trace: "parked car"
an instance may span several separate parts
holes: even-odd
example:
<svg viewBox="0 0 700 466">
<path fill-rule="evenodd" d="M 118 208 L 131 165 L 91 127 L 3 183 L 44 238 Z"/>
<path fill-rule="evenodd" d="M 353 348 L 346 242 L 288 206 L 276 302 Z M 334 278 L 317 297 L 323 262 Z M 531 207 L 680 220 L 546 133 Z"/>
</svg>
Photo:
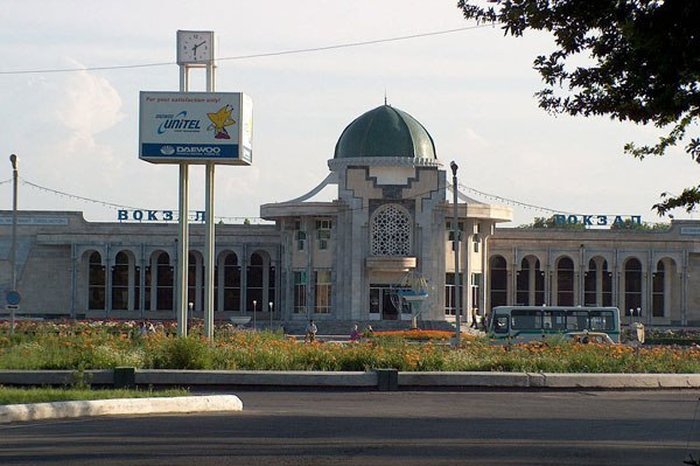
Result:
<svg viewBox="0 0 700 466">
<path fill-rule="evenodd" d="M 569 332 L 564 335 L 565 340 L 583 344 L 591 343 L 606 344 L 614 344 L 614 342 L 610 336 L 606 333 L 600 332 L 596 332 L 580 331 L 578 332 Z"/>
</svg>

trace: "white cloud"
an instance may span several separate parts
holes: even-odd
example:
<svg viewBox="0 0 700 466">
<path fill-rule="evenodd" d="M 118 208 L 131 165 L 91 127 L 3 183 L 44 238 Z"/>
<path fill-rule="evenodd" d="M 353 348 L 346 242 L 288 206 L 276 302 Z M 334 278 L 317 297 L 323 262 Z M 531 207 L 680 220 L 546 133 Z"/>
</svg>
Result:
<svg viewBox="0 0 700 466">
<path fill-rule="evenodd" d="M 65 82 L 64 92 L 57 103 L 56 115 L 59 121 L 80 138 L 93 137 L 97 134 L 114 126 L 126 116 L 121 112 L 122 100 L 114 87 L 104 78 L 85 71 L 69 74 Z"/>
</svg>

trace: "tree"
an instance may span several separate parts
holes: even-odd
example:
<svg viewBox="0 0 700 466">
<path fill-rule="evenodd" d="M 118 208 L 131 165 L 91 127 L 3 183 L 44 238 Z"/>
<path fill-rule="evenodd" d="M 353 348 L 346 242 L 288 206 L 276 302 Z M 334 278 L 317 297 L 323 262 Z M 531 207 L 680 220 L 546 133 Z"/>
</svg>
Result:
<svg viewBox="0 0 700 466">
<path fill-rule="evenodd" d="M 535 217 L 534 222 L 530 224 L 521 225 L 517 228 L 528 229 L 551 229 L 558 228 L 556 229 L 579 230 L 585 230 L 586 228 L 583 223 L 557 223 L 554 216 L 552 216 L 547 218 L 543 217 Z"/>
<path fill-rule="evenodd" d="M 671 227 L 671 223 L 638 223 L 627 219 L 620 223 L 615 223 L 610 226 L 610 230 L 621 230 L 638 231 L 659 232 L 668 231 Z"/>
<path fill-rule="evenodd" d="M 540 74 L 546 87 L 536 93 L 540 107 L 552 113 L 587 116 L 604 115 L 614 119 L 642 124 L 651 124 L 664 129 L 665 135 L 654 145 L 625 144 L 624 151 L 640 159 L 650 155 L 663 156 L 668 148 L 686 142 L 685 150 L 696 163 L 700 163 L 700 138 L 685 134 L 691 129 L 696 132 L 700 111 L 700 0 L 488 0 L 489 6 L 478 0 L 459 0 L 458 5 L 467 19 L 501 24 L 505 34 L 520 37 L 528 30 L 543 30 L 553 34 L 558 48 L 548 55 L 540 55 L 534 61 L 534 67 Z M 661 194 L 662 201 L 652 207 L 661 215 L 679 206 L 691 212 L 700 201 L 700 185 L 683 190 L 681 195 Z M 582 62 L 590 65 L 575 65 Z"/>
</svg>

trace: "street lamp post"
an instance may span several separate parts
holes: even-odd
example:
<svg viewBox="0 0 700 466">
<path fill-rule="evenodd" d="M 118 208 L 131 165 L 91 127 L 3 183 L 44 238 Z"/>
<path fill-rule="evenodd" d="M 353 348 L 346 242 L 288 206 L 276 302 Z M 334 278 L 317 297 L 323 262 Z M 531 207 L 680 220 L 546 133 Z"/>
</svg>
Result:
<svg viewBox="0 0 700 466">
<path fill-rule="evenodd" d="M 10 256 L 11 268 L 11 281 L 12 291 L 16 292 L 17 288 L 16 267 L 16 239 L 17 217 L 17 197 L 18 191 L 17 187 L 18 181 L 18 158 L 15 154 L 11 154 L 9 158 L 12 165 L 13 173 L 13 194 L 12 209 L 11 252 Z M 13 335 L 15 328 L 15 308 L 14 306 L 10 308 L 10 334 Z"/>
<path fill-rule="evenodd" d="M 459 255 L 460 243 L 458 223 L 458 207 L 457 174 L 458 166 L 453 160 L 450 165 L 453 176 L 452 182 L 453 186 L 453 223 L 452 227 L 453 237 L 453 244 L 455 263 L 454 262 L 455 276 L 455 346 L 459 346 L 461 335 L 461 280 L 459 270 Z"/>
<path fill-rule="evenodd" d="M 253 327 L 255 331 L 256 329 L 256 314 L 257 304 L 257 300 L 253 300 L 254 313 L 253 314 Z"/>
<path fill-rule="evenodd" d="M 270 331 L 272 331 L 272 330 L 273 324 L 272 326 L 273 318 L 273 308 L 274 304 L 271 300 L 268 304 L 269 304 L 270 322 Z"/>
<path fill-rule="evenodd" d="M 634 308 L 630 308 L 629 311 L 629 323 L 630 333 L 632 329 L 633 318 L 634 312 Z"/>
</svg>

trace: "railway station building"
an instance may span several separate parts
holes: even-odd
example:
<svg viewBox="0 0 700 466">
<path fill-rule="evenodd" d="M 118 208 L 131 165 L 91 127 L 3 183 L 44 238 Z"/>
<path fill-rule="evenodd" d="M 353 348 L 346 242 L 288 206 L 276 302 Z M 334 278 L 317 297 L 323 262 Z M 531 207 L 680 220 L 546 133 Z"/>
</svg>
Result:
<svg viewBox="0 0 700 466">
<path fill-rule="evenodd" d="M 459 289 L 463 321 L 486 315 L 496 305 L 615 305 L 628 315 L 631 309 L 646 324 L 676 326 L 700 325 L 700 220 L 674 220 L 666 230 L 612 228 L 517 228 L 510 226 L 512 208 L 477 201 L 458 191 L 456 207 L 449 161 L 440 159 L 429 131 L 409 113 L 384 104 L 355 118 L 340 135 L 328 164 L 328 176 L 295 200 L 261 205 L 260 214 L 267 224 L 217 224 L 214 317 L 219 320 L 256 315 L 259 321 L 294 327 L 312 318 L 323 325 L 347 328 L 351 322 L 396 325 L 446 326 L 455 320 L 456 296 Z M 177 219 L 170 213 L 125 213 L 122 222 L 88 222 L 79 211 L 19 211 L 16 232 L 15 271 L 22 302 L 18 315 L 53 317 L 134 319 L 175 319 L 175 271 L 177 263 Z M 188 300 L 193 318 L 203 316 L 205 225 L 190 224 Z M 11 290 L 12 211 L 0 211 L 0 289 Z M 331 201 L 317 200 L 318 194 L 329 187 L 336 193 Z"/>
</svg>

